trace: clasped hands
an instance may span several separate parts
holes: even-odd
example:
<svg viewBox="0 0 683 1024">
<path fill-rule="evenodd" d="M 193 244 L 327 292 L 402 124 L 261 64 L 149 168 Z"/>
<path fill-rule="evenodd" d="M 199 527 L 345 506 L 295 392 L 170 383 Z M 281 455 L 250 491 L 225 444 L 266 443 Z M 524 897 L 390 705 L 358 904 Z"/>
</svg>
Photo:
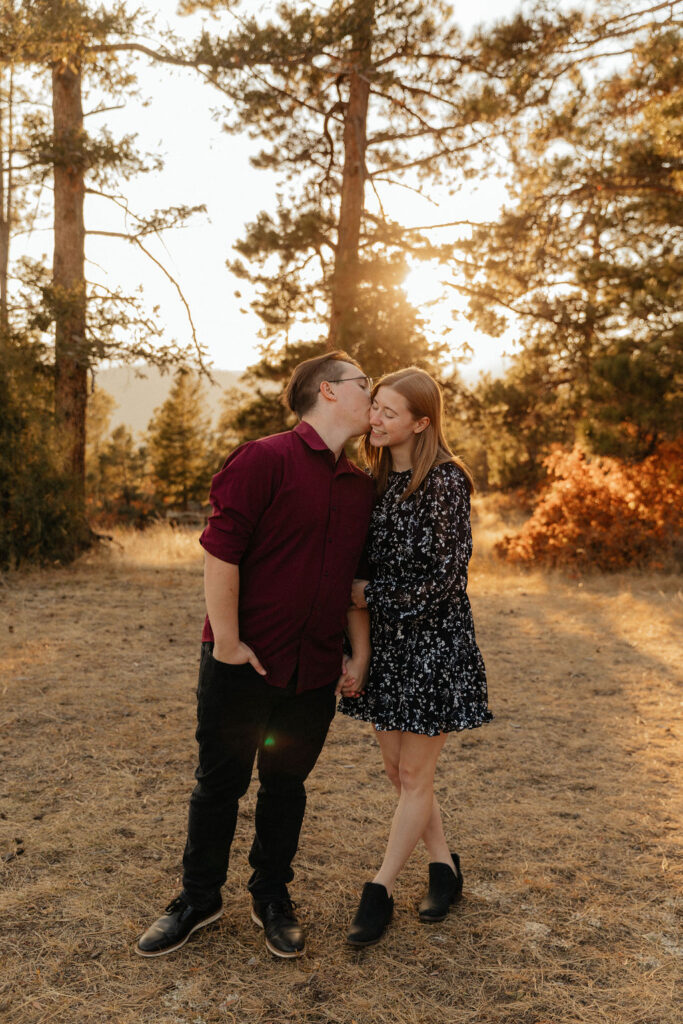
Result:
<svg viewBox="0 0 683 1024">
<path fill-rule="evenodd" d="M 349 657 L 345 655 L 342 660 L 342 671 L 335 689 L 335 694 L 347 697 L 357 697 L 364 691 L 369 667 L 369 658 Z"/>
</svg>

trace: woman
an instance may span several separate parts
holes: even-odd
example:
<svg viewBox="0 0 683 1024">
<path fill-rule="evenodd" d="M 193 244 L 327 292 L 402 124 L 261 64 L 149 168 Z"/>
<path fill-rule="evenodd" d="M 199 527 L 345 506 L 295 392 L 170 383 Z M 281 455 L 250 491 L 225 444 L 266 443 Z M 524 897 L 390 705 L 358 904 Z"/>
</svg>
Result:
<svg viewBox="0 0 683 1024">
<path fill-rule="evenodd" d="M 428 893 L 419 907 L 420 921 L 441 921 L 463 890 L 458 854 L 450 853 L 433 788 L 435 766 L 449 732 L 476 727 L 490 720 L 484 663 L 476 644 L 472 616 L 466 592 L 468 563 L 471 554 L 470 511 L 471 476 L 451 451 L 444 436 L 440 387 L 426 371 L 411 367 L 385 376 L 373 389 L 369 432 L 361 442 L 363 455 L 377 481 L 380 497 L 372 515 L 368 543 L 373 580 L 354 582 L 353 605 L 369 608 L 372 652 L 367 685 L 362 691 L 363 667 L 355 657 L 348 663 L 339 711 L 375 725 L 386 771 L 399 796 L 382 865 L 372 881 L 367 883 L 346 941 L 357 947 L 379 941 L 393 913 L 392 890 L 398 874 L 421 838 L 430 854 Z"/>
</svg>

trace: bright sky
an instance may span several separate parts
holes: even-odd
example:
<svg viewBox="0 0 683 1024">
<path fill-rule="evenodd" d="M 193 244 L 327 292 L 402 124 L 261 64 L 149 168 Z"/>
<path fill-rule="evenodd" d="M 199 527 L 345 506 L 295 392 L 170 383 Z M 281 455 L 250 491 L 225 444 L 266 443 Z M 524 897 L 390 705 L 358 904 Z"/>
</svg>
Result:
<svg viewBox="0 0 683 1024">
<path fill-rule="evenodd" d="M 275 176 L 250 167 L 249 156 L 258 151 L 258 142 L 223 133 L 211 112 L 220 109 L 223 97 L 192 72 L 139 62 L 140 99 L 127 101 L 125 109 L 89 118 L 89 129 L 106 124 L 115 137 L 135 131 L 140 150 L 162 155 L 166 166 L 161 173 L 144 175 L 122 186 L 131 210 L 143 214 L 158 208 L 206 203 L 208 215 L 198 215 L 186 229 L 165 233 L 163 246 L 153 239 L 149 246 L 177 279 L 189 303 L 200 339 L 207 347 L 216 369 L 242 369 L 258 358 L 259 319 L 247 308 L 248 290 L 226 270 L 225 261 L 234 256 L 231 247 L 260 209 L 273 207 Z M 190 335 L 185 311 L 174 289 L 153 264 L 123 241 L 90 237 L 87 244 L 88 275 L 112 287 L 143 288 L 147 306 L 157 306 L 171 336 L 188 343 Z M 492 219 L 504 197 L 500 182 L 491 179 L 476 190 L 467 187 L 454 197 L 433 194 L 431 203 L 403 189 L 385 189 L 382 197 L 387 213 L 408 226 L 459 219 Z M 500 369 L 502 352 L 511 339 L 494 340 L 477 333 L 462 317 L 454 322 L 449 307 L 429 313 L 437 330 L 452 325 L 448 340 L 453 351 L 466 342 L 476 350 L 467 376 L 487 368 Z M 455 2 L 461 27 L 466 33 L 476 24 L 511 14 L 517 5 L 507 0 L 479 0 L 478 4 Z M 422 307 L 440 291 L 434 270 L 424 266 L 411 274 L 406 285 L 410 300 Z M 196 36 L 203 17 L 176 18 L 176 0 L 164 0 L 150 7 L 159 12 L 159 26 L 168 23 L 177 34 Z M 92 228 L 114 229 L 116 218 L 102 199 L 89 198 L 85 222 Z M 253 9 L 268 12 L 276 4 L 254 0 Z M 32 238 L 30 248 L 47 244 L 39 238 Z"/>
</svg>

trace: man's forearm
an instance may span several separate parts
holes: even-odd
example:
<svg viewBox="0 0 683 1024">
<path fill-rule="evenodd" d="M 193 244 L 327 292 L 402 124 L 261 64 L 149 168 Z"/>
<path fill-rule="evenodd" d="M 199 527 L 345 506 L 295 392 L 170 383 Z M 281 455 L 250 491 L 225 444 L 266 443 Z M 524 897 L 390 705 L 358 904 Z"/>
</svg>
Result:
<svg viewBox="0 0 683 1024">
<path fill-rule="evenodd" d="M 238 565 L 223 561 L 205 551 L 204 582 L 205 596 L 207 611 L 216 646 L 232 650 L 239 642 L 238 610 L 240 578 Z"/>
<path fill-rule="evenodd" d="M 253 649 L 240 640 L 238 612 L 239 600 L 240 574 L 238 565 L 220 560 L 206 552 L 204 575 L 206 606 L 214 638 L 213 656 L 217 661 L 240 665 L 249 663 L 261 676 L 268 674 Z"/>
</svg>

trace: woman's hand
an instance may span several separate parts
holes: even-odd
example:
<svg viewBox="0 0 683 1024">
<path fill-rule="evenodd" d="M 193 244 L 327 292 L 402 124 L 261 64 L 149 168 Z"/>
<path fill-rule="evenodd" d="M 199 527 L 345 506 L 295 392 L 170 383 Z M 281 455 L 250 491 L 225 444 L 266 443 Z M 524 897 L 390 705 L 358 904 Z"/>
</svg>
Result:
<svg viewBox="0 0 683 1024">
<path fill-rule="evenodd" d="M 358 697 L 363 691 L 366 684 L 369 666 L 369 658 L 355 657 L 348 658 L 344 656 L 342 664 L 342 673 L 336 686 L 335 693 L 346 697 Z"/>
<path fill-rule="evenodd" d="M 368 580 L 359 579 L 355 579 L 352 584 L 351 597 L 351 602 L 354 607 L 362 609 L 367 608 L 367 604 L 365 598 L 365 589 L 369 582 Z"/>
</svg>

